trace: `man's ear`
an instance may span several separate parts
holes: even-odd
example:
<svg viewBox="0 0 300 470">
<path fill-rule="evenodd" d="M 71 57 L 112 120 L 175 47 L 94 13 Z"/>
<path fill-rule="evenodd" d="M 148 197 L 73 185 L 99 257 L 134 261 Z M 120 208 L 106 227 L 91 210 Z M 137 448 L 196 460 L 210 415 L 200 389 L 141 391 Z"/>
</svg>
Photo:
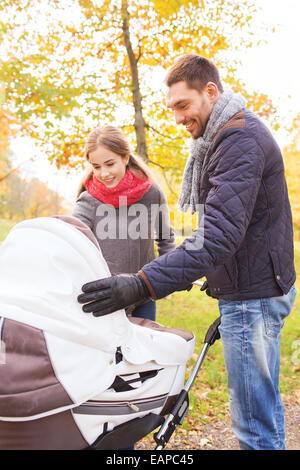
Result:
<svg viewBox="0 0 300 470">
<path fill-rule="evenodd" d="M 218 89 L 217 85 L 213 82 L 208 82 L 206 85 L 205 90 L 206 88 L 206 93 L 212 105 L 213 104 L 217 101 L 217 100 L 220 95 L 219 89 Z"/>
</svg>

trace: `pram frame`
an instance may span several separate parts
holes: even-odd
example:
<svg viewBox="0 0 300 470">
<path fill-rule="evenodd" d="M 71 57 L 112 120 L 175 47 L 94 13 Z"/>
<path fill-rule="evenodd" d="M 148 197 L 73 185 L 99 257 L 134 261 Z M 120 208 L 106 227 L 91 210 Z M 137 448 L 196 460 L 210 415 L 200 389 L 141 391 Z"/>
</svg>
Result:
<svg viewBox="0 0 300 470">
<path fill-rule="evenodd" d="M 205 334 L 204 344 L 189 378 L 178 396 L 170 412 L 166 418 L 162 416 L 150 413 L 141 418 L 136 418 L 130 421 L 117 426 L 112 430 L 104 433 L 91 445 L 84 450 L 115 450 L 119 448 L 126 448 L 131 446 L 136 442 L 141 439 L 154 430 L 159 426 L 161 426 L 159 430 L 154 435 L 154 439 L 157 444 L 155 450 L 162 450 L 169 441 L 177 426 L 182 424 L 185 417 L 187 416 L 189 407 L 189 398 L 188 393 L 193 385 L 207 353 L 209 349 L 220 336 L 218 328 L 221 322 L 220 316 L 210 326 Z"/>
</svg>

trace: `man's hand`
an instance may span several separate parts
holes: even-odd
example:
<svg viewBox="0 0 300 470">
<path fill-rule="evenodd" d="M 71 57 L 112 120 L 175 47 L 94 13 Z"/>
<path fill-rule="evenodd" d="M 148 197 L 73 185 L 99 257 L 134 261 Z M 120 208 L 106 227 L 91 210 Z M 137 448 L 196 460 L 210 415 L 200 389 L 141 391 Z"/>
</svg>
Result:
<svg viewBox="0 0 300 470">
<path fill-rule="evenodd" d="M 108 314 L 145 300 L 150 299 L 150 294 L 146 285 L 142 277 L 137 274 L 119 274 L 111 277 L 98 280 L 84 284 L 82 287 L 83 294 L 78 296 L 78 302 L 84 304 L 82 308 L 85 313 L 92 312 L 96 317 Z"/>
</svg>

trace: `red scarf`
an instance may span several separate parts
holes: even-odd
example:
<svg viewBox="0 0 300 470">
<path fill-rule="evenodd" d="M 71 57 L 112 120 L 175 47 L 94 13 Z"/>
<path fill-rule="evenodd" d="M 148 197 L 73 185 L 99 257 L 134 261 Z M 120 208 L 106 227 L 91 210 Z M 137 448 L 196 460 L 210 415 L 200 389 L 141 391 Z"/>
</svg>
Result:
<svg viewBox="0 0 300 470">
<path fill-rule="evenodd" d="M 152 184 L 151 180 L 147 178 L 143 180 L 138 178 L 128 169 L 127 169 L 125 174 L 121 181 L 116 186 L 111 188 L 107 187 L 94 176 L 86 182 L 85 187 L 89 194 L 104 203 L 112 206 L 116 208 L 122 206 L 129 206 L 141 199 L 145 193 L 149 190 Z M 122 200 L 119 200 L 120 196 Z"/>
</svg>

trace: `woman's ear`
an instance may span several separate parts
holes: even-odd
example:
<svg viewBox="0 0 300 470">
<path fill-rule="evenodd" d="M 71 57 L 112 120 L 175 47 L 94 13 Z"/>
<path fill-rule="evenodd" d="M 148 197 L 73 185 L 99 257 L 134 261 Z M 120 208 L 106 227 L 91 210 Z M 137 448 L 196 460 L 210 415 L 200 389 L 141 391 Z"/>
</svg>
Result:
<svg viewBox="0 0 300 470">
<path fill-rule="evenodd" d="M 127 167 L 130 159 L 130 154 L 126 154 L 124 158 L 125 158 L 125 164 Z"/>
</svg>

